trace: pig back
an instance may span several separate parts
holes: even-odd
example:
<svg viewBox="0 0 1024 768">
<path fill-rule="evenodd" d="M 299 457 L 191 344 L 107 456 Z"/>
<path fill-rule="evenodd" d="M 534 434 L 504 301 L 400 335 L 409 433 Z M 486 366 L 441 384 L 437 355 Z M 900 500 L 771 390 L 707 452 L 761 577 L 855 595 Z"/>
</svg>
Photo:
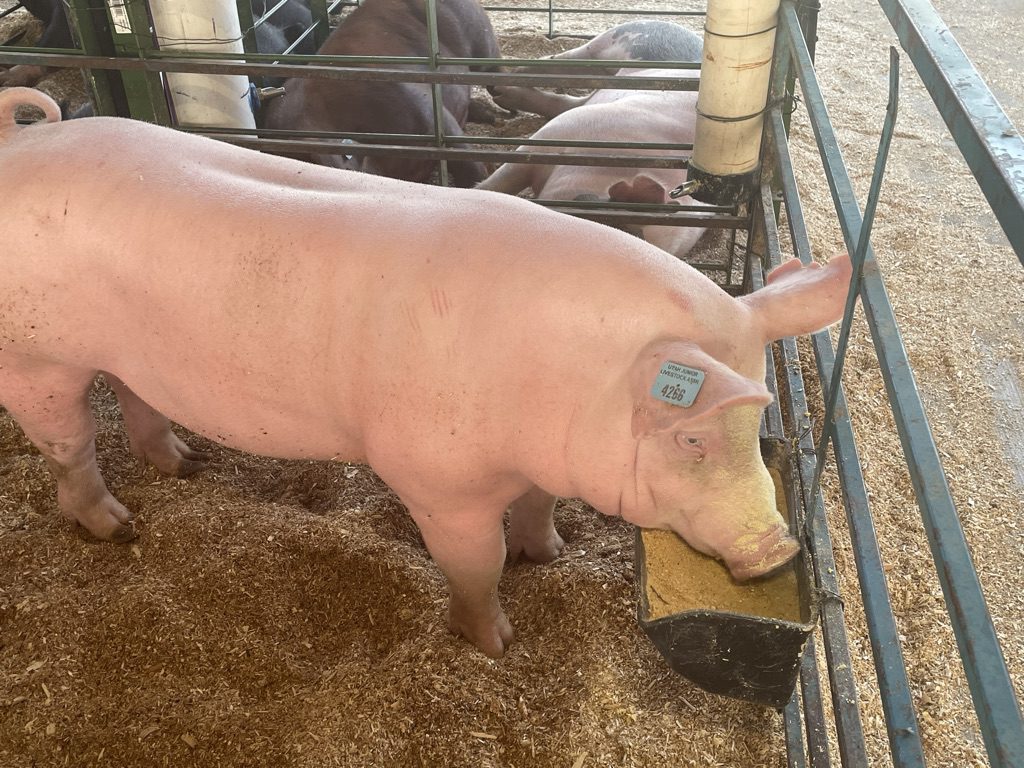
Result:
<svg viewBox="0 0 1024 768">
<path fill-rule="evenodd" d="M 601 226 L 556 214 L 507 195 L 437 188 L 299 163 L 132 121 L 100 118 L 32 128 L 0 148 L 1 194 L 20 203 L 5 219 L 4 283 L 0 290 L 3 330 L 23 353 L 45 355 L 82 367 L 112 371 L 168 417 L 231 446 L 277 456 L 365 459 L 373 444 L 378 451 L 461 457 L 463 466 L 508 464 L 516 445 L 563 445 L 570 415 L 590 392 L 604 391 L 646 342 L 694 326 L 693 304 L 701 303 L 700 321 L 715 329 L 735 303 L 705 278 L 640 240 Z M 46 161 L 58 147 L 77 146 L 76 160 L 95 174 L 73 173 Z"/>
</svg>

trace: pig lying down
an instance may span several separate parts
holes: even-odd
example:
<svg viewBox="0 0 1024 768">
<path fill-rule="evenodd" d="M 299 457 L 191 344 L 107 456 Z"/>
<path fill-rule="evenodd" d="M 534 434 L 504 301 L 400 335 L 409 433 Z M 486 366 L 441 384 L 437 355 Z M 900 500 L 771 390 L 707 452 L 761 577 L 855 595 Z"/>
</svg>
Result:
<svg viewBox="0 0 1024 768">
<path fill-rule="evenodd" d="M 696 120 L 696 91 L 660 91 L 603 89 L 594 93 L 585 104 L 559 114 L 539 129 L 531 138 L 548 140 L 583 141 L 647 142 L 693 144 Z M 537 199 L 570 201 L 585 200 L 638 203 L 702 205 L 687 196 L 672 201 L 668 193 L 687 180 L 686 169 L 505 163 L 478 185 L 478 189 L 514 194 L 530 189 Z M 682 259 L 703 235 L 705 228 L 659 225 L 646 225 L 641 228 L 642 239 Z M 669 151 L 636 149 L 620 150 L 580 147 L 543 147 L 523 145 L 516 152 L 536 154 L 543 153 L 620 154 L 665 156 Z M 660 77 L 680 76 L 680 70 L 633 70 L 637 76 Z"/>
<path fill-rule="evenodd" d="M 284 83 L 285 95 L 268 103 L 262 122 L 269 129 L 365 133 L 419 134 L 434 135 L 432 87 L 422 83 L 385 82 L 351 79 L 318 79 L 290 78 Z M 430 53 L 423 0 L 365 0 L 327 39 L 318 54 L 326 55 L 427 57 Z M 477 0 L 446 0 L 437 5 L 440 55 L 448 57 L 499 58 L 498 45 L 488 17 Z M 419 158 L 360 154 L 313 153 L 294 156 L 314 163 L 415 181 L 428 182 L 438 162 Z M 448 84 L 441 87 L 443 107 L 442 124 L 446 136 L 460 136 L 470 111 L 470 85 Z M 486 177 L 486 170 L 481 163 L 462 160 L 448 162 L 455 185 L 469 187 Z M 444 65 L 439 70 L 449 72 L 466 72 L 467 66 Z M 426 65 L 388 65 L 393 68 L 427 70 Z"/>
<path fill-rule="evenodd" d="M 553 63 L 542 68 L 531 67 L 522 71 L 555 74 L 611 74 L 626 75 L 637 74 L 639 70 L 627 68 L 590 68 L 583 70 L 577 67 L 558 66 L 559 60 L 658 61 L 701 62 L 704 42 L 696 33 L 675 23 L 657 20 L 643 20 L 622 23 L 606 31 L 579 47 L 546 57 Z M 586 104 L 594 96 L 571 96 L 523 86 L 494 86 L 489 89 L 496 103 L 509 110 L 523 110 L 552 118 L 566 110 Z M 683 77 L 699 77 L 699 70 L 673 70 L 674 74 Z"/>
<path fill-rule="evenodd" d="M 695 136 L 697 91 L 673 91 L 602 89 L 581 98 L 520 87 L 495 87 L 493 91 L 497 103 L 553 117 L 533 135 L 534 139 L 577 141 L 650 142 L 692 145 Z M 584 200 L 635 203 L 702 205 L 687 196 L 673 201 L 668 193 L 687 180 L 686 169 L 672 169 L 505 163 L 479 185 L 478 189 L 517 194 L 529 188 L 538 199 L 571 201 Z M 668 22 L 648 21 L 623 24 L 608 31 L 583 46 L 552 58 L 615 58 L 700 60 L 703 43 L 695 33 Z M 699 227 L 648 225 L 641 228 L 640 235 L 650 243 L 682 259 L 706 231 Z M 615 149 L 526 146 L 516 149 L 521 153 L 565 153 L 652 155 L 667 155 L 667 150 Z M 620 69 L 617 74 L 641 77 L 697 79 L 699 71 L 673 69 Z"/>
<path fill-rule="evenodd" d="M 675 530 L 697 549 L 723 559 L 737 579 L 778 568 L 799 550 L 774 505 L 774 490 L 758 450 L 758 419 L 770 396 L 763 385 L 765 342 L 816 330 L 840 318 L 851 271 L 845 255 L 818 269 L 790 262 L 771 273 L 765 289 L 736 300 L 690 267 L 637 238 L 509 196 L 421 185 L 300 163 L 139 122 L 102 117 L 60 124 L 57 105 L 39 91 L 12 89 L 0 93 L 0 196 L 20 202 L 4 215 L 0 292 L 0 399 L 44 457 L 56 477 L 59 509 L 100 539 L 131 539 L 131 513 L 109 493 L 97 468 L 88 392 L 101 371 L 119 398 L 133 454 L 169 474 L 187 474 L 202 459 L 171 432 L 169 418 L 226 446 L 275 457 L 367 462 L 402 499 L 450 586 L 449 626 L 490 656 L 501 657 L 514 635 L 496 596 L 506 552 L 549 561 L 562 546 L 550 514 L 554 496 L 580 496 L 597 509 L 643 526 Z M 18 129 L 11 114 L 19 103 L 41 106 L 50 122 Z M 70 145 L 93 174 L 72 174 L 47 159 Z M 502 527 L 506 509 L 511 516 L 508 548 Z"/>
</svg>

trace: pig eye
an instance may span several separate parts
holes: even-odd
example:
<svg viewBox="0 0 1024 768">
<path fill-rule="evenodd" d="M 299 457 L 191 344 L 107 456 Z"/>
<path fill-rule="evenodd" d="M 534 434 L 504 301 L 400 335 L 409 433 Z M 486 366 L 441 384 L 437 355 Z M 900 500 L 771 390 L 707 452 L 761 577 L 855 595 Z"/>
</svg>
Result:
<svg viewBox="0 0 1024 768">
<path fill-rule="evenodd" d="M 705 441 L 701 438 L 685 435 L 681 433 L 676 435 L 676 442 L 685 453 L 695 455 L 697 461 L 703 459 L 705 451 Z"/>
</svg>

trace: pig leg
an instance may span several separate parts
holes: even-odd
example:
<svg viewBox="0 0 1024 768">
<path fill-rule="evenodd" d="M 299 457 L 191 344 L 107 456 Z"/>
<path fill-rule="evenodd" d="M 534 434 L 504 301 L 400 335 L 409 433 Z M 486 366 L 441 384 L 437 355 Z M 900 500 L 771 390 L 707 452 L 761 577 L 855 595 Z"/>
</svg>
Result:
<svg viewBox="0 0 1024 768">
<path fill-rule="evenodd" d="M 453 633 L 463 636 L 490 658 L 501 658 L 513 638 L 514 632 L 498 601 L 497 590 L 506 554 L 503 526 L 503 508 L 466 511 L 424 508 L 406 504 L 420 530 L 429 553 L 447 579 L 450 594 L 448 626 Z"/>
<path fill-rule="evenodd" d="M 522 554 L 531 561 L 545 563 L 555 559 L 561 551 L 565 543 L 555 529 L 553 515 L 556 498 L 536 486 L 511 504 L 509 510 L 508 559 L 513 562 Z"/>
<path fill-rule="evenodd" d="M 579 97 L 539 90 L 534 88 L 517 86 L 492 86 L 489 90 L 495 103 L 507 110 L 514 110 L 531 112 L 546 117 L 554 117 L 568 110 L 585 104 L 589 100 L 590 95 Z"/>
<path fill-rule="evenodd" d="M 104 372 L 104 376 L 117 396 L 124 420 L 131 452 L 143 465 L 149 463 L 162 473 L 178 477 L 186 477 L 205 468 L 205 461 L 209 459 L 209 454 L 192 450 L 172 432 L 169 420 L 142 400 L 120 380 L 111 374 Z"/>
<path fill-rule="evenodd" d="M 99 539 L 121 542 L 134 538 L 134 532 L 129 523 L 132 516 L 108 491 L 98 469 L 94 442 L 95 424 L 87 396 L 97 371 L 63 366 L 49 362 L 5 358 L 0 371 L 0 399 L 45 459 L 56 479 L 58 505 L 65 517 L 78 523 Z"/>
<path fill-rule="evenodd" d="M 515 195 L 533 185 L 533 178 L 536 172 L 534 168 L 528 164 L 522 163 L 505 163 L 489 176 L 477 185 L 477 189 L 492 191 Z"/>
</svg>

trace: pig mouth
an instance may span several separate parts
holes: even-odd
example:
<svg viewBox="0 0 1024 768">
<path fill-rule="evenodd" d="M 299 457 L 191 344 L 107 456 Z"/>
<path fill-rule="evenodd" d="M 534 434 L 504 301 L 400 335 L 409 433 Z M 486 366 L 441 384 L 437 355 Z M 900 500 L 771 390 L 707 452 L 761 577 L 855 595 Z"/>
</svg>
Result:
<svg viewBox="0 0 1024 768">
<path fill-rule="evenodd" d="M 747 536 L 742 537 L 731 547 L 735 557 L 726 557 L 726 563 L 734 579 L 740 583 L 755 578 L 770 575 L 790 562 L 800 550 L 800 543 L 780 526 L 759 537 Z"/>
</svg>

